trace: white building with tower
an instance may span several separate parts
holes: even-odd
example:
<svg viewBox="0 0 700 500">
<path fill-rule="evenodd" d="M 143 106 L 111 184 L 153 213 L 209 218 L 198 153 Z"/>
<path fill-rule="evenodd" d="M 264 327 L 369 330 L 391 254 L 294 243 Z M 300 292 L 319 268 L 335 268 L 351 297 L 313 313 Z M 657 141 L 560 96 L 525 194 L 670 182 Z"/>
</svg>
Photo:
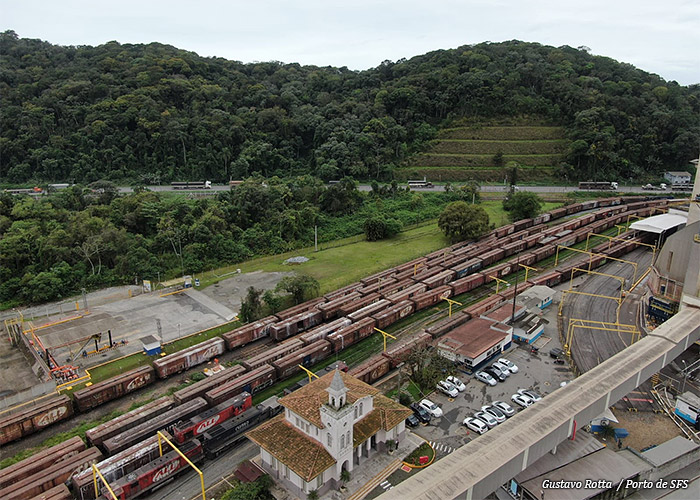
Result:
<svg viewBox="0 0 700 500">
<path fill-rule="evenodd" d="M 384 450 L 388 440 L 402 441 L 405 435 L 405 420 L 412 411 L 382 395 L 377 389 L 337 369 L 278 400 L 285 410 L 282 414 L 261 425 L 247 434 L 248 438 L 260 446 L 262 467 L 295 495 L 303 498 L 314 489 L 319 495 L 340 485 L 342 470 L 351 472 L 373 453 Z"/>
</svg>

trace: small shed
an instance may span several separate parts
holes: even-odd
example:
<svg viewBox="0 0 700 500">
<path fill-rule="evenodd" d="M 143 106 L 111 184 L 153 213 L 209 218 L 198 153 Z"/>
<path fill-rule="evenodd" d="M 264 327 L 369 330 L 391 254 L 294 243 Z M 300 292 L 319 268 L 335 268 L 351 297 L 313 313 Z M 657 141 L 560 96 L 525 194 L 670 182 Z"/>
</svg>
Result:
<svg viewBox="0 0 700 500">
<path fill-rule="evenodd" d="M 142 343 L 143 349 L 146 354 L 150 356 L 161 354 L 162 350 L 161 347 L 161 343 L 159 339 L 152 335 L 149 335 L 144 337 L 140 338 L 140 342 Z"/>
<path fill-rule="evenodd" d="M 692 177 L 690 173 L 682 171 L 668 171 L 664 173 L 664 178 L 673 184 L 689 184 Z"/>
</svg>

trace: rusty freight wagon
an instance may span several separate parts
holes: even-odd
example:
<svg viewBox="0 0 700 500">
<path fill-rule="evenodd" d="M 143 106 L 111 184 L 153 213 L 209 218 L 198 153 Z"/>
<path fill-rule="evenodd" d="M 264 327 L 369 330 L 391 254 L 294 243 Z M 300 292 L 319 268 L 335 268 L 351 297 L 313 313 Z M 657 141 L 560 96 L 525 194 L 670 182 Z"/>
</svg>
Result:
<svg viewBox="0 0 700 500">
<path fill-rule="evenodd" d="M 445 270 L 442 266 L 438 265 L 431 268 L 424 268 L 415 275 L 410 277 L 414 282 L 424 282 L 425 280 L 443 272 Z"/>
<path fill-rule="evenodd" d="M 395 368 L 401 363 L 405 361 L 414 349 L 418 349 L 430 345 L 433 339 L 429 333 L 422 332 L 407 339 L 402 339 L 396 342 L 389 347 L 381 355 L 390 360 L 390 368 Z"/>
<path fill-rule="evenodd" d="M 498 294 L 494 294 L 468 307 L 464 311 L 464 313 L 471 315 L 472 318 L 479 318 L 481 315 L 499 305 L 505 301 L 502 295 Z"/>
<path fill-rule="evenodd" d="M 385 296 L 384 298 L 390 301 L 395 304 L 397 304 L 412 297 L 417 294 L 424 292 L 427 288 L 427 285 L 424 283 L 416 283 L 404 289 Z"/>
<path fill-rule="evenodd" d="M 60 484 L 32 498 L 31 500 L 73 500 L 74 498 L 67 486 L 64 484 Z"/>
<path fill-rule="evenodd" d="M 471 319 L 471 315 L 461 312 L 453 313 L 452 317 L 445 318 L 433 324 L 425 330 L 434 338 L 437 338 L 465 323 Z"/>
<path fill-rule="evenodd" d="M 272 362 L 304 347 L 304 343 L 298 338 L 292 338 L 271 347 L 262 353 L 245 360 L 241 363 L 247 370 L 253 370 L 259 367 Z"/>
<path fill-rule="evenodd" d="M 339 309 L 338 314 L 340 316 L 348 316 L 352 313 L 369 305 L 382 300 L 381 294 L 377 293 L 372 293 L 344 305 Z"/>
<path fill-rule="evenodd" d="M 367 317 L 360 320 L 329 335 L 326 339 L 332 344 L 334 352 L 338 352 L 355 343 L 365 338 L 373 333 L 376 322 L 373 318 Z"/>
<path fill-rule="evenodd" d="M 475 273 L 454 281 L 449 285 L 453 288 L 453 292 L 455 296 L 465 293 L 479 287 L 485 283 L 485 277 L 483 273 Z"/>
<path fill-rule="evenodd" d="M 103 442 L 102 446 L 109 456 L 116 454 L 155 434 L 159 430 L 166 430 L 170 432 L 173 426 L 179 421 L 188 419 L 200 413 L 208 407 L 207 402 L 201 398 L 197 398 L 193 400 L 176 407 L 113 437 L 107 439 Z"/>
<path fill-rule="evenodd" d="M 357 322 L 362 319 L 380 313 L 393 305 L 391 302 L 385 299 L 383 299 L 369 305 L 355 311 L 347 315 L 353 322 Z"/>
<path fill-rule="evenodd" d="M 281 320 L 285 320 L 292 317 L 308 311 L 315 310 L 317 305 L 326 302 L 325 297 L 320 297 L 302 303 L 292 307 L 276 313 L 274 314 Z"/>
<path fill-rule="evenodd" d="M 216 337 L 162 358 L 158 359 L 153 362 L 157 375 L 161 378 L 166 378 L 172 374 L 181 372 L 190 368 L 206 362 L 217 356 L 222 355 L 225 351 L 225 343 L 222 338 Z"/>
<path fill-rule="evenodd" d="M 373 357 L 347 372 L 354 377 L 368 384 L 371 384 L 386 374 L 390 369 L 390 360 L 380 355 L 378 355 Z"/>
<path fill-rule="evenodd" d="M 356 282 L 341 288 L 328 293 L 323 296 L 329 302 L 339 298 L 357 291 L 360 287 L 364 286 L 360 282 Z"/>
<path fill-rule="evenodd" d="M 267 363 L 230 381 L 207 392 L 204 396 L 211 406 L 216 405 L 240 394 L 243 392 L 254 394 L 273 384 L 277 380 L 275 369 Z"/>
<path fill-rule="evenodd" d="M 189 401 L 198 397 L 204 397 L 206 392 L 235 378 L 246 372 L 247 368 L 239 364 L 225 369 L 205 379 L 196 382 L 180 390 L 176 391 L 173 395 L 174 400 L 179 404 Z"/>
<path fill-rule="evenodd" d="M 340 296 L 328 302 L 320 304 L 316 307 L 322 312 L 322 317 L 324 321 L 327 321 L 336 317 L 337 317 L 339 309 L 345 304 L 353 301 L 362 297 L 360 293 L 354 291 L 348 294 Z"/>
<path fill-rule="evenodd" d="M 456 272 L 450 269 L 446 269 L 441 272 L 423 280 L 423 281 L 427 286 L 428 289 L 434 289 L 446 285 L 452 281 L 456 278 Z"/>
<path fill-rule="evenodd" d="M 320 310 L 313 308 L 313 309 L 305 311 L 293 316 L 287 318 L 270 326 L 270 337 L 277 341 L 283 340 L 299 333 L 307 330 L 321 323 L 323 318 Z"/>
<path fill-rule="evenodd" d="M 0 418 L 0 445 L 19 439 L 28 435 L 39 431 L 50 425 L 62 420 L 69 418 L 73 413 L 73 408 L 72 403 L 69 397 L 65 395 L 49 398 L 34 406 L 24 407 L 19 411 Z"/>
<path fill-rule="evenodd" d="M 479 271 L 482 267 L 482 263 L 481 259 L 477 258 L 472 258 L 465 261 L 460 264 L 456 265 L 451 268 L 455 273 L 455 279 L 459 279 L 472 274 Z"/>
<path fill-rule="evenodd" d="M 153 418 L 171 409 L 175 406 L 175 402 L 169 397 L 162 397 L 145 405 L 135 409 L 86 431 L 86 437 L 88 442 L 94 446 L 101 446 L 104 440 L 117 435 Z"/>
<path fill-rule="evenodd" d="M 382 278 L 376 282 L 366 285 L 356 291 L 364 296 L 372 295 L 377 293 L 381 293 L 385 290 L 390 288 L 394 284 L 399 282 L 392 277 L 385 277 L 387 278 Z"/>
<path fill-rule="evenodd" d="M 413 313 L 415 308 L 413 302 L 407 300 L 399 303 L 394 306 L 387 309 L 372 316 L 377 322 L 377 328 L 384 328 Z"/>
<path fill-rule="evenodd" d="M 114 455 L 99 462 L 95 465 L 109 484 L 151 462 L 160 456 L 158 441 L 158 436 L 154 435 Z M 93 477 L 93 471 L 89 468 L 72 475 L 71 482 L 75 497 L 79 500 L 96 500 Z M 165 454 L 171 449 L 167 442 L 162 442 L 162 450 Z M 173 437 L 166 431 L 162 432 L 171 442 Z"/>
<path fill-rule="evenodd" d="M 35 474 L 14 483 L 0 490 L 0 497 L 4 500 L 23 500 L 37 496 L 57 486 L 66 482 L 75 472 L 89 467 L 93 464 L 99 462 L 102 458 L 102 454 L 98 449 L 93 447 L 80 452 L 70 457 L 56 463 Z"/>
<path fill-rule="evenodd" d="M 74 401 L 79 411 L 84 412 L 112 400 L 134 391 L 142 387 L 152 384 L 155 380 L 155 370 L 150 366 L 144 366 L 116 376 L 98 383 L 74 393 Z"/>
<path fill-rule="evenodd" d="M 333 351 L 330 343 L 324 339 L 320 339 L 313 343 L 308 345 L 302 349 L 289 354 L 288 355 L 273 362 L 272 365 L 276 371 L 278 379 L 283 379 L 288 377 L 301 370 L 298 365 L 309 367 L 316 363 L 321 361 L 331 355 Z"/>
<path fill-rule="evenodd" d="M 431 306 L 440 302 L 444 299 L 452 296 L 453 290 L 450 285 L 445 285 L 440 287 L 439 287 L 414 296 L 411 300 L 415 305 L 415 312 Z"/>
<path fill-rule="evenodd" d="M 299 338 L 305 345 L 309 345 L 319 340 L 324 339 L 329 335 L 342 328 L 351 324 L 353 322 L 348 318 L 344 317 L 328 323 L 321 325 L 299 336 Z"/>
<path fill-rule="evenodd" d="M 391 268 L 369 276 L 361 279 L 360 282 L 365 286 L 373 284 L 378 282 L 382 279 L 385 279 L 396 273 L 396 268 Z"/>
<path fill-rule="evenodd" d="M 56 463 L 81 452 L 86 449 L 85 445 L 78 435 L 74 437 L 45 450 L 39 452 L 21 461 L 2 469 L 2 473 L 0 473 L 0 489 L 40 472 Z"/>
<path fill-rule="evenodd" d="M 268 336 L 270 325 L 279 321 L 278 316 L 269 316 L 256 321 L 235 329 L 233 331 L 225 333 L 220 336 L 225 340 L 228 351 L 236 348 L 241 347 L 260 338 Z"/>
</svg>

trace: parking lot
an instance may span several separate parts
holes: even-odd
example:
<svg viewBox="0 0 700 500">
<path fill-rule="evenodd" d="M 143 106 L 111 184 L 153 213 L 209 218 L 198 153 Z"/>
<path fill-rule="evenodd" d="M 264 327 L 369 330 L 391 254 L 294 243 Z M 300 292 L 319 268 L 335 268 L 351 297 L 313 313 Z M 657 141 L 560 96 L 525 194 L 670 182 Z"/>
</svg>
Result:
<svg viewBox="0 0 700 500">
<path fill-rule="evenodd" d="M 542 346 L 539 353 L 533 355 L 528 346 L 513 345 L 502 357 L 507 358 L 519 367 L 518 373 L 512 374 L 504 381 L 494 386 L 489 386 L 473 377 L 463 374 L 457 376 L 466 384 L 466 390 L 453 399 L 440 392 L 436 391 L 426 397 L 442 408 L 443 416 L 439 418 L 433 418 L 429 424 L 416 427 L 412 431 L 433 444 L 439 457 L 477 437 L 476 433 L 467 429 L 462 423 L 466 417 L 497 400 L 506 402 L 518 412 L 524 410 L 511 400 L 511 396 L 519 389 L 532 389 L 543 397 L 559 388 L 561 383 L 572 380 L 573 376 L 567 365 L 554 364 L 554 359 L 547 355 L 552 348 L 561 347 L 556 334 L 555 308 L 550 308 L 548 314 L 554 312 L 542 338 L 537 343 Z M 487 432 L 499 432 L 497 426 Z"/>
</svg>

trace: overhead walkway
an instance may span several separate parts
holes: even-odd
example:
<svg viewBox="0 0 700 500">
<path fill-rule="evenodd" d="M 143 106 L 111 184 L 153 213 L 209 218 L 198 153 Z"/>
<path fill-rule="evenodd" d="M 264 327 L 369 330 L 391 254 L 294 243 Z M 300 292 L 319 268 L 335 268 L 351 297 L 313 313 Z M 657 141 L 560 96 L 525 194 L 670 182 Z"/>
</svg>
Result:
<svg viewBox="0 0 700 500">
<path fill-rule="evenodd" d="M 573 434 L 575 427 L 581 427 L 668 364 L 700 338 L 700 307 L 690 305 L 659 327 L 651 334 L 561 388 L 546 396 L 543 400 L 519 413 L 493 430 L 481 436 L 381 495 L 382 500 L 428 499 L 443 500 L 457 498 L 471 500 L 483 499 Z"/>
</svg>

